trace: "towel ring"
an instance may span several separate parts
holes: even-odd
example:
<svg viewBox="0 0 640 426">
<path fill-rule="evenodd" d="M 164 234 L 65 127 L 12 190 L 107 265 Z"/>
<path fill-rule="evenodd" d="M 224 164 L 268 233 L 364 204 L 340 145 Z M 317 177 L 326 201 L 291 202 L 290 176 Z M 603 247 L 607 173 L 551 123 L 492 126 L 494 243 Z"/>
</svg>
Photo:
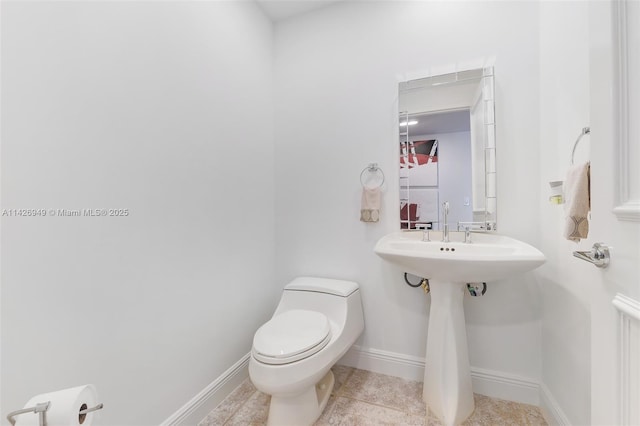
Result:
<svg viewBox="0 0 640 426">
<path fill-rule="evenodd" d="M 377 163 L 371 163 L 363 169 L 360 175 L 360 181 L 363 187 L 368 189 L 379 188 L 384 184 L 385 180 L 385 176 L 382 170 Z M 364 179 L 367 172 L 374 174 L 380 173 L 382 180 L 378 185 L 372 187 L 367 185 Z"/>
<path fill-rule="evenodd" d="M 584 127 L 581 133 L 578 137 L 574 144 L 571 155 L 571 165 L 575 164 L 574 163 L 574 157 L 576 149 L 581 139 L 584 135 L 590 134 L 590 127 Z"/>
</svg>

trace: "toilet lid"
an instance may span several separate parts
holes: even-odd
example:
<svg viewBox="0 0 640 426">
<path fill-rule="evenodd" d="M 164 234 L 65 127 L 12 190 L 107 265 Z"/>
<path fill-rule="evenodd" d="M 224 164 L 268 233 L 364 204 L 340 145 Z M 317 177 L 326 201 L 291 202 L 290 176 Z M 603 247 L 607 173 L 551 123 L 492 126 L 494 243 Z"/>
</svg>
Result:
<svg viewBox="0 0 640 426">
<path fill-rule="evenodd" d="M 257 330 L 254 337 L 253 346 L 253 354 L 259 361 L 271 364 L 283 364 L 299 360 L 312 355 L 324 347 L 330 341 L 330 324 L 328 318 L 322 313 L 306 310 L 290 310 L 277 315 Z"/>
</svg>

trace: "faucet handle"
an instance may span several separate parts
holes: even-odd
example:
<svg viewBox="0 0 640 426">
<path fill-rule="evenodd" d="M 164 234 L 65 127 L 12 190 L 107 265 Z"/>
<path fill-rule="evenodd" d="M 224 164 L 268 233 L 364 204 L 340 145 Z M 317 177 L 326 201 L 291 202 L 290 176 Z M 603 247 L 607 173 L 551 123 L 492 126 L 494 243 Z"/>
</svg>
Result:
<svg viewBox="0 0 640 426">
<path fill-rule="evenodd" d="M 469 222 L 459 221 L 461 222 L 457 222 L 457 229 L 458 231 L 462 230 L 466 230 L 467 226 L 470 230 L 475 231 L 479 231 L 483 232 L 490 229 L 487 222 Z"/>
<path fill-rule="evenodd" d="M 467 226 L 464 226 L 464 243 L 472 243 L 472 235 L 471 228 L 469 225 L 465 225 Z"/>
<path fill-rule="evenodd" d="M 422 241 L 429 242 L 430 240 L 430 231 L 431 229 L 429 224 L 417 224 L 415 225 L 416 229 L 421 229 L 423 232 L 423 236 Z"/>
</svg>

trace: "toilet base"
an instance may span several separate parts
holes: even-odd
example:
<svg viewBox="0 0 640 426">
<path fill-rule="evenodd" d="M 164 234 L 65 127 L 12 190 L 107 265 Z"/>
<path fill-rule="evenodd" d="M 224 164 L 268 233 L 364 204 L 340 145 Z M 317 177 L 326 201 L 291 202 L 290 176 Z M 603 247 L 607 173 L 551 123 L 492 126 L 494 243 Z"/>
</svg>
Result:
<svg viewBox="0 0 640 426">
<path fill-rule="evenodd" d="M 330 395 L 335 383 L 335 379 L 331 369 L 330 371 L 314 386 L 299 394 L 291 395 L 272 395 L 269 411 L 267 426 L 311 426 L 320 416 L 325 408 Z"/>
</svg>

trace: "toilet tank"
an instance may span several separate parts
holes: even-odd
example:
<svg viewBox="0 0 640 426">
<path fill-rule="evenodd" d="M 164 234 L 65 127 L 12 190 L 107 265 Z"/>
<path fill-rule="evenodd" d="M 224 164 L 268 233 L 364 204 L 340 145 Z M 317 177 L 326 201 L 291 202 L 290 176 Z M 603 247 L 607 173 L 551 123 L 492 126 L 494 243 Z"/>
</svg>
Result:
<svg viewBox="0 0 640 426">
<path fill-rule="evenodd" d="M 331 320 L 339 324 L 343 324 L 348 314 L 361 315 L 362 308 L 359 287 L 356 282 L 314 277 L 298 277 L 285 287 L 279 304 L 273 316 L 292 309 L 302 309 L 311 310 L 323 313 Z"/>
<path fill-rule="evenodd" d="M 343 297 L 347 297 L 359 288 L 358 284 L 351 281 L 314 277 L 297 277 L 284 288 L 285 291 L 292 290 L 317 292 L 321 293 L 334 295 Z"/>
</svg>

